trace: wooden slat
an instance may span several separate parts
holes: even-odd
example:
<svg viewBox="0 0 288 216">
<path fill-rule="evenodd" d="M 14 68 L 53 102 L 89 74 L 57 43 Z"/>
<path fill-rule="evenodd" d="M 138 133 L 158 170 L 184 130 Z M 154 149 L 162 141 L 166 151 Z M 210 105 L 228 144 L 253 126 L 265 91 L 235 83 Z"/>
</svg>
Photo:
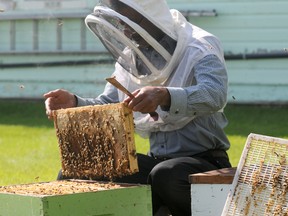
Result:
<svg viewBox="0 0 288 216">
<path fill-rule="evenodd" d="M 219 0 L 221 1 L 209 0 L 167 0 L 170 7 L 177 8 L 183 10 L 193 9 L 194 10 L 204 10 L 215 9 L 220 14 L 233 14 L 235 15 L 243 13 L 248 14 L 262 14 L 266 13 L 273 14 L 281 13 L 283 14 L 287 14 L 287 10 L 288 2 L 285 0 L 277 0 L 277 2 L 273 0 L 252 0 L 254 1 L 246 0 L 237 1 L 229 0 Z"/>
<path fill-rule="evenodd" d="M 189 176 L 189 180 L 191 184 L 230 184 L 234 181 L 233 180 L 236 170 L 236 168 L 225 168 L 223 169 L 215 170 L 202 173 L 193 174 Z"/>
</svg>

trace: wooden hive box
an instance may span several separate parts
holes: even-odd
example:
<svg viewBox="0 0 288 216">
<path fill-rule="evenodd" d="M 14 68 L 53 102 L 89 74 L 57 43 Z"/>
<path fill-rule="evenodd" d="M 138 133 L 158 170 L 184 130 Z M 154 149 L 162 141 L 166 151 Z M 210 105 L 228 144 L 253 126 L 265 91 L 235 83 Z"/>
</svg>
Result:
<svg viewBox="0 0 288 216">
<path fill-rule="evenodd" d="M 134 138 L 134 124 L 132 111 L 126 107 L 124 103 L 118 103 L 114 104 L 90 106 L 56 110 L 54 113 L 54 123 L 61 153 L 62 169 L 63 175 L 74 178 L 96 179 L 103 178 L 111 180 L 116 177 L 132 174 L 138 171 L 138 166 L 137 162 Z"/>
<path fill-rule="evenodd" d="M 117 184 L 89 181 L 72 180 L 68 181 L 61 181 L 38 183 L 20 185 L 4 186 L 0 187 L 0 215 L 3 216 L 124 216 L 151 216 L 152 214 L 151 191 L 149 185 L 133 185 Z"/>
</svg>

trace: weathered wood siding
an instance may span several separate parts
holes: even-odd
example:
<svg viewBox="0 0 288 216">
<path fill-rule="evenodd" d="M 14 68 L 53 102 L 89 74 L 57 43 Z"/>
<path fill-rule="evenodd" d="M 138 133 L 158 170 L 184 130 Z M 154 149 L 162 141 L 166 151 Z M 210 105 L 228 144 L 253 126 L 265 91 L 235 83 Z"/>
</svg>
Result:
<svg viewBox="0 0 288 216">
<path fill-rule="evenodd" d="M 40 98 L 45 91 L 57 88 L 65 88 L 85 96 L 94 96 L 100 93 L 105 83 L 104 79 L 114 69 L 112 64 L 99 64 L 102 60 L 106 63 L 110 60 L 109 55 L 104 55 L 106 51 L 99 41 L 86 29 L 83 18 L 93 10 L 95 1 L 88 0 L 84 1 L 78 0 L 39 1 L 23 0 L 14 1 L 0 0 L 0 8 L 6 6 L 5 12 L 0 13 L 0 98 L 19 97 L 24 97 Z M 167 0 L 168 4 L 173 8 L 179 9 L 186 15 L 190 22 L 211 32 L 220 38 L 224 47 L 229 77 L 229 102 L 234 103 L 288 103 L 288 52 L 284 50 L 288 48 L 288 21 L 288 1 L 280 0 L 222 0 L 218 1 L 212 0 Z"/>
<path fill-rule="evenodd" d="M 0 13 L 0 98 L 41 98 L 45 92 L 58 88 L 63 88 L 74 92 L 82 96 L 92 97 L 102 92 L 105 82 L 105 78 L 113 71 L 113 67 L 111 58 L 97 38 L 94 37 L 85 26 L 84 20 L 86 16 L 93 11 L 92 1 L 73 0 L 43 1 L 29 0 L 7 1 L 0 0 L 0 8 L 6 7 L 4 12 Z"/>
<path fill-rule="evenodd" d="M 218 1 L 212 0 L 202 0 L 184 1 L 179 0 L 177 1 L 169 1 L 171 5 L 175 6 L 181 10 L 190 9 L 192 13 L 204 11 L 215 11 L 218 16 L 189 17 L 191 22 L 211 32 L 220 38 L 223 44 L 226 57 L 229 76 L 229 83 L 230 87 L 229 94 L 229 101 L 237 103 L 288 103 L 288 53 L 286 49 L 288 48 L 288 23 L 284 20 L 288 20 L 288 15 L 287 11 L 288 5 L 288 1 L 284 0 L 255 0 L 251 1 L 245 0 L 222 0 Z"/>
</svg>

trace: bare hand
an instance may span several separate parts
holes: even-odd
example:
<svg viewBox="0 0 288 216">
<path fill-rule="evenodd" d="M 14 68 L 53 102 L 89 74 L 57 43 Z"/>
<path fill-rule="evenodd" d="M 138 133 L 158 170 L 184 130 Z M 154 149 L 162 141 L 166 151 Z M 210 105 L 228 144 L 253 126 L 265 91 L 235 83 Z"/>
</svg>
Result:
<svg viewBox="0 0 288 216">
<path fill-rule="evenodd" d="M 51 91 L 43 95 L 46 99 L 45 101 L 46 115 L 47 115 L 49 119 L 53 118 L 52 113 L 53 110 L 55 110 L 63 108 L 68 108 L 75 107 L 76 105 L 76 99 L 74 95 L 74 94 L 62 89 L 56 89 L 58 90 Z"/>
<path fill-rule="evenodd" d="M 134 111 L 138 111 L 142 113 L 150 113 L 155 111 L 159 105 L 165 107 L 170 107 L 171 100 L 169 92 L 165 87 L 156 87 L 148 86 L 137 90 L 133 92 L 134 98 L 129 97 L 124 100 L 124 102 L 128 104 L 128 107 L 132 109 Z"/>
</svg>

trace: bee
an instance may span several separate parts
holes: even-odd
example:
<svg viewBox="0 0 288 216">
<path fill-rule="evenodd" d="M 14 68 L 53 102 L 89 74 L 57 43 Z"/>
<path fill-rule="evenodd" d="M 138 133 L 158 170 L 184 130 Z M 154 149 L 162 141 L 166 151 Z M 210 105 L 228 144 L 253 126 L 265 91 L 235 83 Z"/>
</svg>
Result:
<svg viewBox="0 0 288 216">
<path fill-rule="evenodd" d="M 62 26 L 63 24 L 63 20 L 62 19 L 58 19 L 58 26 Z"/>
<path fill-rule="evenodd" d="M 131 156 L 136 157 L 137 153 L 136 154 L 136 150 L 132 150 L 130 153 Z"/>
</svg>

